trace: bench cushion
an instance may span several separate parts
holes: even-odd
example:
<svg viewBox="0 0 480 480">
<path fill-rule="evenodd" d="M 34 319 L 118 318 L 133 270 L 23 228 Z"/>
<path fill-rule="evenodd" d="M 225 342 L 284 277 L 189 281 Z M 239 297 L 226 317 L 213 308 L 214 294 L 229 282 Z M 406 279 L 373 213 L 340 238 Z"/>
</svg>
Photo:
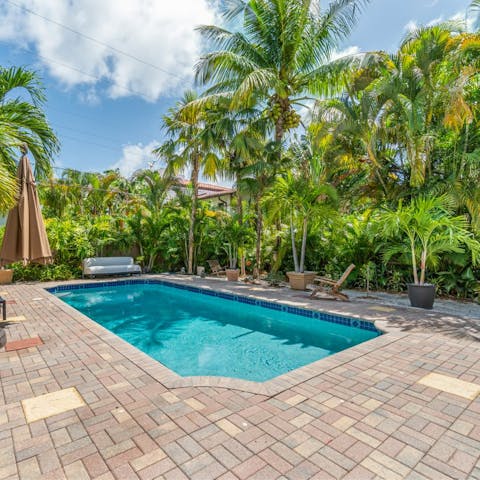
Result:
<svg viewBox="0 0 480 480">
<path fill-rule="evenodd" d="M 124 265 L 133 265 L 134 261 L 132 257 L 93 257 L 91 258 L 84 258 L 83 263 L 84 267 L 101 266 Z"/>
<path fill-rule="evenodd" d="M 134 264 L 133 257 L 93 257 L 91 258 L 87 258 L 83 260 L 83 273 L 86 275 L 103 275 L 125 273 L 141 273 L 141 266 Z"/>
</svg>

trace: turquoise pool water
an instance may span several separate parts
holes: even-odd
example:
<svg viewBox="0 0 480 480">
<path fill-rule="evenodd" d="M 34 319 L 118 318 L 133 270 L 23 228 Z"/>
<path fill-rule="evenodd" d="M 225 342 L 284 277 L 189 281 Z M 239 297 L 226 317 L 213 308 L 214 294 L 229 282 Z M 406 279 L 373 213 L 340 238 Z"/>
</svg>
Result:
<svg viewBox="0 0 480 480">
<path fill-rule="evenodd" d="M 264 381 L 376 337 L 380 332 L 348 326 L 290 313 L 211 296 L 158 284 L 131 283 L 116 285 L 110 283 L 100 287 L 58 291 L 53 292 L 62 300 L 182 376 L 224 376 L 256 381 Z"/>
</svg>

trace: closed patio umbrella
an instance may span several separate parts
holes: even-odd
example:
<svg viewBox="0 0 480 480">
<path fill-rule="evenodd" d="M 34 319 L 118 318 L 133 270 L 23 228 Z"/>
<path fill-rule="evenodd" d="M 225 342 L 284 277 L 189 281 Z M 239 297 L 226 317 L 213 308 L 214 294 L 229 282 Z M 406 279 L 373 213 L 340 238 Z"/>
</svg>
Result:
<svg viewBox="0 0 480 480">
<path fill-rule="evenodd" d="M 2 246 L 0 252 L 0 266 L 21 260 L 25 264 L 32 262 L 43 264 L 52 263 L 52 256 L 41 212 L 38 195 L 31 166 L 26 154 L 27 151 L 25 147 L 21 149 L 23 154 L 18 167 L 19 197 L 16 205 L 8 214 Z"/>
</svg>

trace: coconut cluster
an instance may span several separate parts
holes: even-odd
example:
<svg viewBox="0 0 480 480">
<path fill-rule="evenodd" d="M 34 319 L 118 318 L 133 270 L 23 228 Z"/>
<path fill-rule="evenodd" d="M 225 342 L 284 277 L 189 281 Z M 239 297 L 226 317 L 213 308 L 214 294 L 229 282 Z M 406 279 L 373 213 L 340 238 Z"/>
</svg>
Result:
<svg viewBox="0 0 480 480">
<path fill-rule="evenodd" d="M 293 129 L 298 127 L 300 123 L 300 116 L 291 106 L 288 98 L 281 98 L 276 94 L 271 96 L 268 102 L 268 106 L 265 112 L 267 118 L 271 118 L 275 123 L 280 123 L 285 130 Z"/>
</svg>

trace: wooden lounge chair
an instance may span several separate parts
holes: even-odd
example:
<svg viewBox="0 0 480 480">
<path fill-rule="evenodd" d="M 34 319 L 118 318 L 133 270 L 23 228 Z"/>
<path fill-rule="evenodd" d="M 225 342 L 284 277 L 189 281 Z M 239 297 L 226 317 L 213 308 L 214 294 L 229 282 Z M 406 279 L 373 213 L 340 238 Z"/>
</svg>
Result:
<svg viewBox="0 0 480 480">
<path fill-rule="evenodd" d="M 323 292 L 331 296 L 331 299 L 339 299 L 343 301 L 348 301 L 349 299 L 348 295 L 340 292 L 341 287 L 355 267 L 354 263 L 349 265 L 349 266 L 338 280 L 334 280 L 329 278 L 323 277 L 315 277 L 314 282 L 320 284 L 314 288 L 311 294 L 311 297 L 315 297 L 318 292 Z"/>
<path fill-rule="evenodd" d="M 211 270 L 212 275 L 219 275 L 226 274 L 225 269 L 226 268 L 222 267 L 221 266 L 218 261 L 219 260 L 208 260 L 207 263 L 208 263 Z"/>
</svg>

